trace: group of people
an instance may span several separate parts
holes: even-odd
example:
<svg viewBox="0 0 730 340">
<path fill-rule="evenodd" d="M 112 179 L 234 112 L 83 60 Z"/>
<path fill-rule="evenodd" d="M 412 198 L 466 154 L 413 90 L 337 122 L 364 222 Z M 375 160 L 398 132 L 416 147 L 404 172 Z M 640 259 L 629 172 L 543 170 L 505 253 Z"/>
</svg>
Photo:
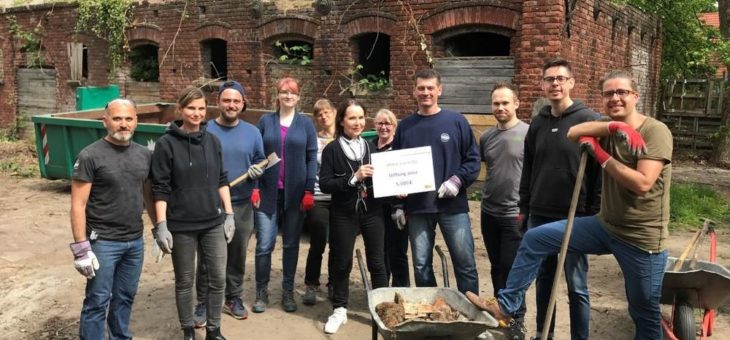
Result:
<svg viewBox="0 0 730 340">
<path fill-rule="evenodd" d="M 614 253 L 625 275 L 630 314 L 637 324 L 636 339 L 660 339 L 659 290 L 667 254 L 663 243 L 667 233 L 669 184 L 671 175 L 671 135 L 665 125 L 635 111 L 639 92 L 631 75 L 622 71 L 609 73 L 600 85 L 608 122 L 569 95 L 575 81 L 570 64 L 561 58 L 546 62 L 541 85 L 549 102 L 528 125 L 517 118 L 518 91 L 512 84 L 498 83 L 491 92 L 492 111 L 498 124 L 477 141 L 465 116 L 438 105 L 442 89 L 440 74 L 430 69 L 417 72 L 413 94 L 419 109 L 399 122 L 393 112 L 383 108 L 373 116 L 377 135 L 372 141 L 362 137 L 369 115 L 362 103 L 350 98 L 336 106 L 326 99 L 315 101 L 312 120 L 299 112 L 300 88 L 296 80 L 287 76 L 277 82 L 276 111 L 262 116 L 256 127 L 238 118 L 246 109 L 245 88 L 235 80 L 222 83 L 218 96 L 219 116 L 206 122 L 207 104 L 205 94 L 195 86 L 183 89 L 176 104 L 179 118 L 171 123 L 152 151 L 130 141 L 137 123 L 135 102 L 117 98 L 107 105 L 102 121 L 109 134 L 81 151 L 73 169 L 71 219 L 74 241 L 71 245 L 76 268 L 88 279 L 81 316 L 79 336 L 83 339 L 131 339 L 128 322 L 143 263 L 142 214 L 144 206 L 154 224 L 153 235 L 162 252 L 171 255 L 174 270 L 176 305 L 184 339 L 195 339 L 195 328 L 206 328 L 206 340 L 225 339 L 220 330 L 222 311 L 240 320 L 249 317 L 242 297 L 248 241 L 255 232 L 255 298 L 250 310 L 260 314 L 269 307 L 271 260 L 278 232 L 283 238 L 281 306 L 289 313 L 298 309 L 294 291 L 300 239 L 305 224 L 310 234 L 302 304 L 313 305 L 318 301 L 323 258 L 329 243 L 326 291 L 334 309 L 324 325 L 324 333 L 333 334 L 346 322 L 353 249 L 357 236 L 362 234 L 372 288 L 411 285 L 407 253 L 410 242 L 415 286 L 436 286 L 432 256 L 438 224 L 452 259 L 458 290 L 509 328 L 510 339 L 524 339 L 525 291 L 537 277 L 537 329 L 541 331 L 552 283 L 581 152 L 590 152 L 593 159 L 584 179 L 566 269 L 569 292 L 572 339 L 587 339 L 590 316 L 586 254 Z M 437 190 L 375 199 L 373 189 L 373 153 L 430 146 Z M 481 210 L 481 229 L 491 265 L 491 278 L 495 298 L 481 298 L 466 191 L 479 175 L 482 160 L 488 165 Z M 276 165 L 262 162 L 273 152 L 281 159 Z M 243 174 L 247 179 L 239 185 L 228 185 Z"/>
</svg>

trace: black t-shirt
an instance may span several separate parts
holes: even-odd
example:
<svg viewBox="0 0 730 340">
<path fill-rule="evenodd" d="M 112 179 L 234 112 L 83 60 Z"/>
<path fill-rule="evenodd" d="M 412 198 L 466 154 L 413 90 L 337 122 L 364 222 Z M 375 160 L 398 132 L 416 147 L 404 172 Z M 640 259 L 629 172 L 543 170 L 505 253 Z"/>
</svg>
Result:
<svg viewBox="0 0 730 340">
<path fill-rule="evenodd" d="M 143 185 L 149 174 L 151 155 L 151 151 L 135 142 L 127 146 L 116 145 L 101 139 L 88 146 L 81 151 L 74 166 L 73 180 L 93 183 L 86 207 L 86 232 L 88 237 L 94 230 L 100 239 L 119 241 L 129 241 L 142 236 L 143 224 L 141 217 L 144 205 L 143 198 Z"/>
</svg>

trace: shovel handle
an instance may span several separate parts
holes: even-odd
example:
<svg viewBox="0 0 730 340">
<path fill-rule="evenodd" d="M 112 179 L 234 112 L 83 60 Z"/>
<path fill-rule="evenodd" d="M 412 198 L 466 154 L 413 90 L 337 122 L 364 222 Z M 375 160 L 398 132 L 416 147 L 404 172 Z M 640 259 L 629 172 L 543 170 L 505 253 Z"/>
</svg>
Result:
<svg viewBox="0 0 730 340">
<path fill-rule="evenodd" d="M 437 245 L 436 244 L 435 249 L 441 261 L 443 272 L 444 288 L 450 288 L 449 279 L 448 263 L 445 255 L 440 246 L 441 245 Z"/>
<path fill-rule="evenodd" d="M 232 187 L 244 181 L 249 177 L 247 172 L 230 182 L 229 186 Z M 263 169 L 264 168 L 268 165 L 269 160 L 268 159 L 264 159 L 264 160 L 254 165 Z"/>
<path fill-rule="evenodd" d="M 367 270 L 366 270 L 360 249 L 356 249 L 355 251 L 359 269 L 361 274 L 364 285 L 366 289 L 366 291 L 370 291 L 372 288 L 368 279 L 367 278 Z"/>
</svg>

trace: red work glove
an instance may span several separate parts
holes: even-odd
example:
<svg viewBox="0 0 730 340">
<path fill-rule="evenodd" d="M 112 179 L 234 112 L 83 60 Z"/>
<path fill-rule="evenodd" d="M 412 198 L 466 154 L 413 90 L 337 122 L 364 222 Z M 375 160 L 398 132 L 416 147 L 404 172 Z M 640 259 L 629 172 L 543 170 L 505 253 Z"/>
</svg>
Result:
<svg viewBox="0 0 730 340">
<path fill-rule="evenodd" d="M 314 207 L 314 197 L 312 192 L 310 191 L 305 191 L 301 201 L 300 208 L 300 210 L 305 212 L 308 211 Z"/>
<path fill-rule="evenodd" d="M 613 121 L 608 124 L 608 129 L 611 134 L 616 134 L 620 138 L 625 141 L 631 153 L 637 157 L 646 154 L 647 150 L 646 145 L 643 139 L 639 133 L 627 124 L 622 122 L 617 121 Z"/>
<path fill-rule="evenodd" d="M 607 163 L 612 157 L 604 150 L 602 148 L 595 137 L 589 136 L 583 136 L 579 138 L 579 142 L 582 148 L 589 152 L 596 160 L 600 165 L 604 169 Z"/>
<path fill-rule="evenodd" d="M 254 208 L 258 209 L 260 205 L 260 193 L 259 189 L 253 189 L 251 197 L 251 203 Z"/>
<path fill-rule="evenodd" d="M 521 227 L 525 221 L 526 217 L 525 214 L 522 213 L 518 213 L 517 217 L 516 215 L 516 220 L 517 226 L 519 226 Z"/>
</svg>

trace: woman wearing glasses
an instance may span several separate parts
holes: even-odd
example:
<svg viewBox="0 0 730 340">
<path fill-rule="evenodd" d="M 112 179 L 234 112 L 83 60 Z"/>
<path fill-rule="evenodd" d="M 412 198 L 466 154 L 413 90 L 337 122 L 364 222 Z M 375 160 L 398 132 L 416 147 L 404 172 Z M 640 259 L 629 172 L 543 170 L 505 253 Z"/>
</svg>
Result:
<svg viewBox="0 0 730 340">
<path fill-rule="evenodd" d="M 277 153 L 282 160 L 266 172 L 259 180 L 259 189 L 254 190 L 251 200 L 256 210 L 254 214 L 257 237 L 255 253 L 256 299 L 251 311 L 258 313 L 266 311 L 269 300 L 268 284 L 271 270 L 271 256 L 279 229 L 283 236 L 283 257 L 282 306 L 287 313 L 297 311 L 297 305 L 293 295 L 294 281 L 298 258 L 300 236 L 305 212 L 314 206 L 313 190 L 317 169 L 317 139 L 315 129 L 311 120 L 297 112 L 300 88 L 296 80 L 286 76 L 277 83 L 276 111 L 262 116 L 258 124 L 263 140 L 265 154 Z"/>
<path fill-rule="evenodd" d="M 407 287 L 410 285 L 409 270 L 409 265 L 407 256 L 408 244 L 408 234 L 404 224 L 399 225 L 396 221 L 397 216 L 390 216 L 395 212 L 394 205 L 399 203 L 395 197 L 382 200 L 385 232 L 385 257 L 384 261 L 385 265 L 387 279 L 391 287 Z M 376 152 L 382 152 L 391 150 L 391 146 L 397 125 L 397 120 L 393 112 L 387 109 L 380 109 L 375 116 L 375 121 L 377 136 L 372 140 L 376 147 Z"/>
<path fill-rule="evenodd" d="M 353 250 L 356 237 L 360 232 L 363 236 L 368 267 L 373 288 L 386 287 L 387 283 L 384 262 L 384 233 L 382 204 L 373 198 L 372 181 L 373 168 L 370 155 L 375 146 L 360 136 L 365 126 L 365 109 L 355 100 L 351 99 L 342 103 L 338 108 L 335 120 L 336 140 L 326 146 L 323 152 L 319 184 L 322 192 L 332 194 L 330 210 L 330 245 L 331 259 L 335 262 L 331 265 L 330 279 L 333 286 L 334 294 L 332 302 L 334 311 L 325 324 L 324 331 L 329 334 L 336 333 L 340 326 L 347 321 L 347 308 L 349 292 L 349 278 L 352 267 Z"/>
</svg>

